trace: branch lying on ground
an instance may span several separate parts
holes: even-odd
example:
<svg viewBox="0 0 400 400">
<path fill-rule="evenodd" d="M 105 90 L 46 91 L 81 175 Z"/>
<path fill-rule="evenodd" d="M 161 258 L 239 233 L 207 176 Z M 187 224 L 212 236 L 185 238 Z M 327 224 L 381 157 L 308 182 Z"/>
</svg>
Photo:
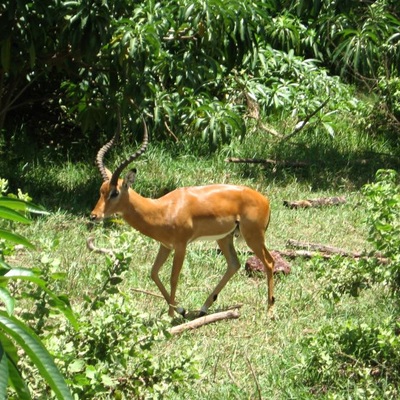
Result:
<svg viewBox="0 0 400 400">
<path fill-rule="evenodd" d="M 169 333 L 174 334 L 178 334 L 188 330 L 196 329 L 204 325 L 219 321 L 225 319 L 236 319 L 240 317 L 239 311 L 236 307 L 236 309 L 224 311 L 201 317 L 183 324 L 178 325 L 169 329 Z"/>
<path fill-rule="evenodd" d="M 368 256 L 364 253 L 360 252 L 353 252 L 343 249 L 331 246 L 328 246 L 316 243 L 302 242 L 290 239 L 287 243 L 287 246 L 292 247 L 300 248 L 302 250 L 281 250 L 276 252 L 289 258 L 304 257 L 309 258 L 319 256 L 323 258 L 329 259 L 336 255 L 339 255 L 345 257 L 351 257 L 357 259 L 366 259 L 375 258 L 379 263 L 384 264 L 388 264 L 389 260 L 381 255 L 380 253 L 376 253 L 372 256 Z"/>
<path fill-rule="evenodd" d="M 346 203 L 346 199 L 342 196 L 337 196 L 339 197 L 320 198 L 294 201 L 290 201 L 284 200 L 283 205 L 287 207 L 292 209 L 303 208 L 318 207 L 320 206 L 337 205 Z"/>
<path fill-rule="evenodd" d="M 271 159 L 267 159 L 245 158 L 241 158 L 231 157 L 224 160 L 226 161 L 224 162 L 243 163 L 264 164 L 269 164 L 277 166 L 290 167 L 305 167 L 309 165 L 309 163 L 301 161 L 280 161 Z"/>
<path fill-rule="evenodd" d="M 99 248 L 94 245 L 94 238 L 92 237 L 88 237 L 86 241 L 87 247 L 89 250 L 98 253 L 107 254 L 114 257 L 115 256 L 113 250 L 105 248 Z"/>
<path fill-rule="evenodd" d="M 287 246 L 290 247 L 305 249 L 307 250 L 318 251 L 330 254 L 336 254 L 344 256 L 348 256 L 357 258 L 363 255 L 361 252 L 351 252 L 337 247 L 324 245 L 316 243 L 304 242 L 298 241 L 290 238 L 287 242 Z"/>
</svg>

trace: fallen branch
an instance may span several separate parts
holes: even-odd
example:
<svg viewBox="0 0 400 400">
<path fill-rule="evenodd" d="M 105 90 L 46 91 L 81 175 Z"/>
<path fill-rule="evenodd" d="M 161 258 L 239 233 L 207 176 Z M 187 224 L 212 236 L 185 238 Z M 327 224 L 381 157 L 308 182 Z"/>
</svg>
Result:
<svg viewBox="0 0 400 400">
<path fill-rule="evenodd" d="M 183 324 L 178 325 L 169 329 L 169 333 L 174 334 L 179 334 L 185 331 L 189 330 L 196 329 L 204 325 L 219 321 L 225 319 L 236 319 L 240 317 L 239 309 L 233 309 L 235 310 L 230 310 L 204 316 L 188 322 Z"/>
<path fill-rule="evenodd" d="M 291 239 L 287 240 L 287 246 L 292 247 L 315 251 L 331 254 L 336 254 L 344 256 L 358 258 L 364 255 L 360 252 L 351 252 L 344 249 L 339 248 L 315 243 L 303 242 Z"/>
<path fill-rule="evenodd" d="M 113 257 L 115 256 L 113 250 L 105 248 L 99 248 L 94 245 L 94 238 L 92 237 L 88 237 L 86 241 L 87 247 L 89 250 L 98 253 L 107 254 Z"/>
<path fill-rule="evenodd" d="M 312 258 L 317 256 L 321 257 L 325 259 L 329 259 L 333 257 L 333 254 L 321 253 L 322 252 L 303 250 L 276 250 L 274 251 L 282 256 L 287 257 L 291 259 L 298 258 L 296 257 Z"/>
<path fill-rule="evenodd" d="M 317 256 L 321 257 L 325 259 L 329 259 L 337 255 L 344 257 L 350 257 L 356 259 L 369 259 L 374 258 L 380 263 L 386 265 L 391 261 L 384 257 L 380 253 L 376 253 L 372 256 L 368 256 L 364 253 L 360 252 L 353 252 L 343 249 L 331 246 L 314 243 L 302 242 L 294 240 L 289 240 L 286 244 L 290 247 L 296 247 L 301 249 L 299 250 L 280 250 L 276 252 L 283 256 L 291 258 L 301 257 L 310 258 Z"/>
<path fill-rule="evenodd" d="M 267 125 L 267 124 L 259 122 L 258 125 L 258 127 L 262 129 L 268 133 L 278 138 L 282 138 L 284 136 L 281 134 L 272 127 Z"/>
<path fill-rule="evenodd" d="M 162 299 L 164 299 L 164 297 L 163 296 L 153 292 L 148 291 L 143 289 L 135 288 L 130 287 L 129 290 L 140 293 L 148 295 Z"/>
<path fill-rule="evenodd" d="M 320 198 L 294 201 L 290 201 L 284 200 L 283 205 L 287 207 L 292 209 L 303 208 L 326 206 L 337 205 L 346 203 L 346 199 L 342 196 L 337 196 L 339 197 Z"/>
<path fill-rule="evenodd" d="M 241 158 L 232 157 L 225 159 L 225 162 L 242 163 L 264 164 L 269 164 L 277 166 L 288 167 L 297 167 L 295 168 L 305 167 L 309 165 L 309 163 L 300 161 L 281 161 L 270 159 L 245 158 Z"/>
<path fill-rule="evenodd" d="M 249 366 L 253 377 L 256 385 L 258 397 L 259 400 L 262 400 L 261 389 L 257 376 L 253 367 L 246 353 L 246 360 Z"/>
</svg>

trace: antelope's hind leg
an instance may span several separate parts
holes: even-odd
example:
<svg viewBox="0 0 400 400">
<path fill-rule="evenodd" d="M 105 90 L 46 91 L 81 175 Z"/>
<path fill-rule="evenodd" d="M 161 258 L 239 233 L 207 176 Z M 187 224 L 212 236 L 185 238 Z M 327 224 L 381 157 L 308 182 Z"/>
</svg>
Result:
<svg viewBox="0 0 400 400">
<path fill-rule="evenodd" d="M 249 247 L 261 261 L 265 268 L 265 274 L 267 279 L 268 291 L 268 315 L 273 316 L 273 306 L 275 301 L 274 294 L 274 279 L 273 274 L 274 264 L 274 260 L 272 256 L 265 246 L 265 242 L 264 232 L 257 233 L 256 227 L 248 226 L 245 227 L 242 225 L 241 233 L 246 242 Z"/>
<path fill-rule="evenodd" d="M 274 260 L 272 256 L 263 243 L 262 246 L 257 246 L 251 247 L 255 254 L 262 262 L 265 268 L 265 274 L 267 279 L 268 291 L 268 315 L 272 317 L 274 316 L 274 309 L 273 307 L 275 302 L 274 293 L 274 279 L 273 274 L 274 264 Z"/>
<path fill-rule="evenodd" d="M 205 315 L 210 307 L 217 298 L 220 292 L 225 286 L 232 277 L 240 268 L 240 263 L 235 249 L 233 243 L 233 234 L 230 234 L 224 238 L 217 241 L 218 245 L 226 259 L 227 263 L 227 268 L 225 273 L 213 291 L 209 296 L 201 308 L 200 315 L 201 316 Z"/>
</svg>

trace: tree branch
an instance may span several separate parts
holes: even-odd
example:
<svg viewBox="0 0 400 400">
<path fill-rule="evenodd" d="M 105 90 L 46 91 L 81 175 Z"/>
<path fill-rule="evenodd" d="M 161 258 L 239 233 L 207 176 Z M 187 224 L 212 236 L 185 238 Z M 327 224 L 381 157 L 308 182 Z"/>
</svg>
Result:
<svg viewBox="0 0 400 400">
<path fill-rule="evenodd" d="M 345 197 L 341 196 L 336 196 L 338 197 L 321 198 L 315 199 L 310 199 L 294 201 L 290 201 L 284 200 L 283 205 L 287 207 L 292 209 L 303 208 L 317 207 L 322 206 L 326 206 L 337 205 L 346 203 L 346 201 Z"/>
<path fill-rule="evenodd" d="M 289 167 L 305 167 L 309 165 L 309 163 L 300 161 L 281 161 L 270 159 L 245 158 L 241 158 L 232 157 L 225 159 L 225 162 L 242 163 L 263 164 L 269 164 L 278 166 Z"/>
<path fill-rule="evenodd" d="M 229 310 L 208 315 L 201 317 L 189 322 L 173 327 L 169 329 L 169 333 L 174 334 L 179 334 L 185 331 L 189 330 L 196 329 L 204 325 L 219 321 L 225 319 L 236 319 L 240 317 L 239 309 L 235 309 L 233 310 Z"/>
<path fill-rule="evenodd" d="M 306 116 L 306 118 L 298 124 L 296 126 L 294 130 L 289 134 L 283 137 L 281 141 L 287 141 L 301 131 L 304 127 L 310 120 L 313 116 L 314 116 L 328 103 L 330 99 L 330 97 L 328 97 L 325 101 L 310 114 Z"/>
</svg>

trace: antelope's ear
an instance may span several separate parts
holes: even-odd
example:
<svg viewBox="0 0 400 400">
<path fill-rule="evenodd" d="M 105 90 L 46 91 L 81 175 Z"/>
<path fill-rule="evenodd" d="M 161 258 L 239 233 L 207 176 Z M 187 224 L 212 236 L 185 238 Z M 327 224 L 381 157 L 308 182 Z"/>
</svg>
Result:
<svg viewBox="0 0 400 400">
<path fill-rule="evenodd" d="M 109 181 L 111 178 L 112 174 L 110 170 L 106 168 L 105 167 L 105 171 L 107 175 Z"/>
<path fill-rule="evenodd" d="M 126 189 L 127 189 L 134 183 L 136 176 L 137 171 L 136 168 L 134 168 L 127 173 L 123 181 L 123 188 Z"/>
</svg>

